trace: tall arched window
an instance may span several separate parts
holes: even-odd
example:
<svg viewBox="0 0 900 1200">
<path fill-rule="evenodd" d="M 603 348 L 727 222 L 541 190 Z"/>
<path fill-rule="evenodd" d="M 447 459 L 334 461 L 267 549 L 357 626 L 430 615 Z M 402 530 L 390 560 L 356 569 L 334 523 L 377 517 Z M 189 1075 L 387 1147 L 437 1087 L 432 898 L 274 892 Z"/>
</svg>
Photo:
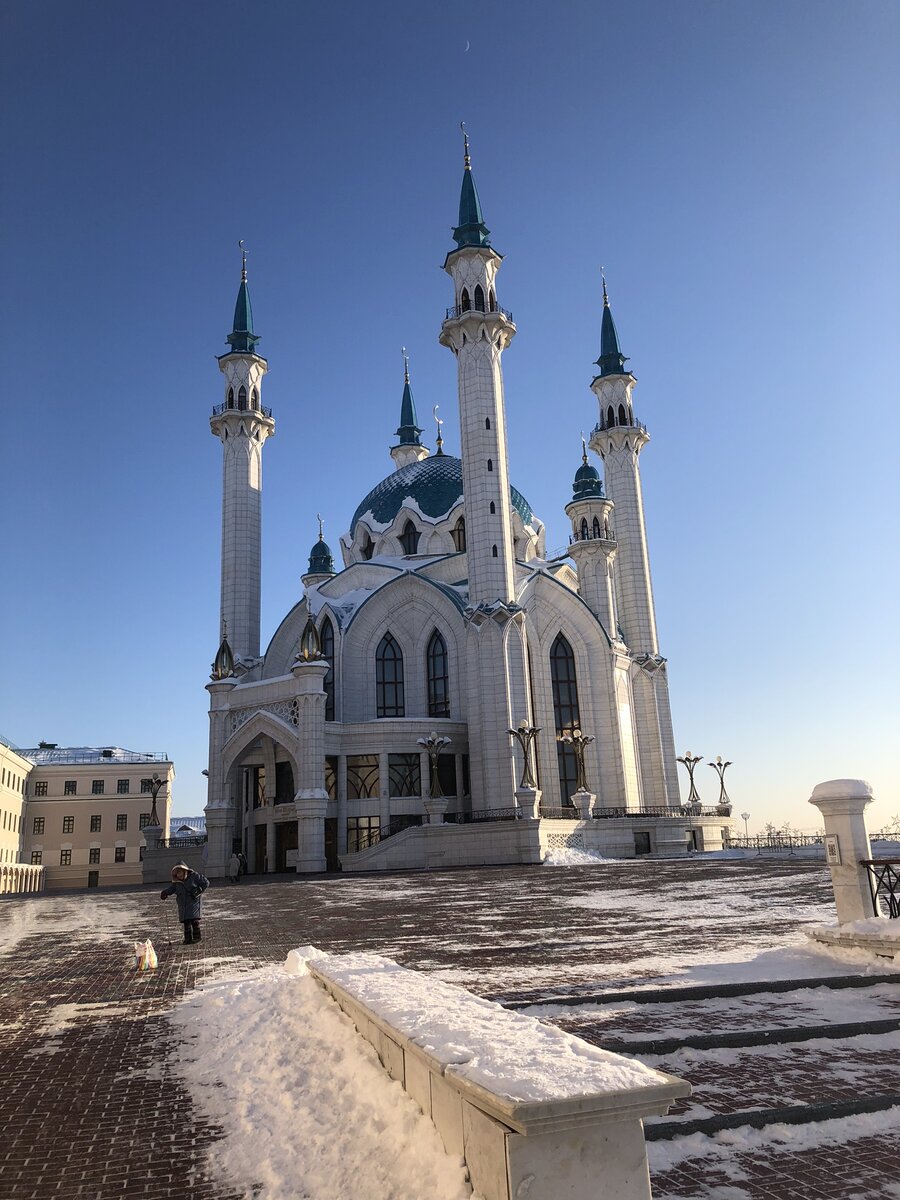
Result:
<svg viewBox="0 0 900 1200">
<path fill-rule="evenodd" d="M 596 515 L 593 519 L 593 538 L 601 538 L 601 529 L 599 520 Z"/>
<path fill-rule="evenodd" d="M 490 418 L 486 418 L 485 421 L 485 427 L 486 431 L 491 429 L 491 425 Z"/>
<path fill-rule="evenodd" d="M 450 717 L 448 653 L 445 642 L 441 634 L 435 629 L 428 643 L 426 659 L 427 669 L 428 713 L 430 717 Z"/>
<path fill-rule="evenodd" d="M 229 388 L 227 398 L 227 406 L 229 409 L 233 409 L 235 400 L 234 396 L 234 392 L 233 388 Z"/>
<path fill-rule="evenodd" d="M 495 503 L 492 501 L 490 502 L 489 511 L 492 516 L 496 513 Z"/>
<path fill-rule="evenodd" d="M 474 307 L 476 311 L 483 312 L 485 311 L 485 301 L 484 292 L 480 284 L 475 286 L 474 297 Z"/>
<path fill-rule="evenodd" d="M 456 550 L 461 553 L 466 550 L 466 529 L 464 517 L 460 517 L 451 532 L 451 536 Z"/>
<path fill-rule="evenodd" d="M 493 470 L 493 463 L 491 458 L 488 458 L 487 463 L 487 470 L 490 472 L 494 471 Z"/>
<path fill-rule="evenodd" d="M 417 551 L 420 535 L 418 530 L 411 520 L 407 520 L 400 538 L 400 543 L 405 555 L 414 555 Z"/>
<path fill-rule="evenodd" d="M 329 668 L 323 682 L 323 687 L 326 695 L 325 708 L 325 721 L 331 721 L 335 720 L 335 688 L 334 665 L 334 636 L 333 627 L 330 619 L 326 617 L 321 626 L 319 633 L 321 653 Z"/>
<path fill-rule="evenodd" d="M 607 427 L 611 427 L 615 426 L 615 416 L 613 407 L 610 405 L 607 410 Z"/>
<path fill-rule="evenodd" d="M 253 388 L 251 394 L 251 408 L 254 410 L 258 410 L 259 406 L 259 399 L 257 389 Z"/>
<path fill-rule="evenodd" d="M 467 289 L 463 288 L 460 299 L 460 309 L 464 312 L 469 311 L 471 307 L 470 297 Z"/>
<path fill-rule="evenodd" d="M 580 720 L 575 660 L 572 648 L 561 632 L 552 644 L 550 658 L 555 723 L 557 736 L 571 732 L 580 726 Z M 563 806 L 570 804 L 570 798 L 577 788 L 577 764 L 574 749 L 558 741 L 558 766 L 561 800 Z"/>
<path fill-rule="evenodd" d="M 581 540 L 587 540 L 589 535 L 588 524 L 586 518 L 582 518 L 580 526 L 580 536 Z"/>
<path fill-rule="evenodd" d="M 489 308 L 492 313 L 497 310 L 495 294 L 492 287 L 489 291 Z"/>
<path fill-rule="evenodd" d="M 403 717 L 405 713 L 403 661 L 402 651 L 389 632 L 383 636 L 376 650 L 376 714 L 378 718 L 393 717 Z"/>
<path fill-rule="evenodd" d="M 374 550 L 374 544 L 368 532 L 366 530 L 360 549 L 361 556 L 365 560 L 369 560 L 372 558 Z"/>
<path fill-rule="evenodd" d="M 238 409 L 243 411 L 247 409 L 247 395 L 246 388 L 242 385 L 239 390 L 238 397 Z"/>
<path fill-rule="evenodd" d="M 492 547 L 492 557 L 497 558 L 498 556 L 498 548 L 495 543 Z"/>
<path fill-rule="evenodd" d="M 624 426 L 628 424 L 628 421 L 624 405 L 619 404 L 618 409 L 618 416 L 619 424 Z"/>
</svg>

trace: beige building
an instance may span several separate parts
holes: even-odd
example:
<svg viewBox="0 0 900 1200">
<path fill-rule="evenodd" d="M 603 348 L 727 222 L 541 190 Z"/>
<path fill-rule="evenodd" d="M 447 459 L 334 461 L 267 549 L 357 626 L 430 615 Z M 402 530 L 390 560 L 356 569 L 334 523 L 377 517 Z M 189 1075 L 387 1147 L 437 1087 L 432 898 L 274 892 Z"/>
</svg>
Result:
<svg viewBox="0 0 900 1200">
<path fill-rule="evenodd" d="M 23 824 L 23 813 L 26 789 L 26 782 L 33 765 L 14 747 L 0 739 L 0 866 L 19 863 L 21 859 Z"/>
<path fill-rule="evenodd" d="M 151 823 L 153 778 L 157 775 L 162 782 L 157 799 L 157 813 L 164 837 L 168 837 L 174 767 L 165 754 L 133 752 L 116 747 L 97 748 L 85 747 L 64 748 L 44 742 L 36 748 L 17 752 L 32 768 L 26 783 L 26 799 L 22 835 L 22 861 L 44 867 L 47 890 L 142 884 L 143 829 Z"/>
</svg>

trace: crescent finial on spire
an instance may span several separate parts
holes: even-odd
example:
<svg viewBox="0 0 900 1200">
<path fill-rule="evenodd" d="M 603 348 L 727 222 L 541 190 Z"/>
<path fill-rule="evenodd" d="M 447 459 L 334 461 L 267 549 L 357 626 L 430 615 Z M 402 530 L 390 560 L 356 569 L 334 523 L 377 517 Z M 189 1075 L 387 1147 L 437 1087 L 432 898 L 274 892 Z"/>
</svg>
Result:
<svg viewBox="0 0 900 1200">
<path fill-rule="evenodd" d="M 410 381 L 409 376 L 409 356 L 405 346 L 401 348 L 402 355 L 404 362 L 404 380 L 407 385 Z"/>
<path fill-rule="evenodd" d="M 240 239 L 238 243 L 240 249 L 242 253 L 242 267 L 241 278 L 242 282 L 247 282 L 247 271 L 246 267 L 247 259 L 247 251 L 243 239 Z"/>
<path fill-rule="evenodd" d="M 437 428 L 436 447 L 436 455 L 443 455 L 443 440 L 441 432 L 441 428 L 444 420 L 438 417 L 439 404 L 433 405 L 433 417 L 436 423 Z"/>
<path fill-rule="evenodd" d="M 460 128 L 463 133 L 464 139 L 464 169 L 470 170 L 471 168 L 469 149 L 469 141 L 467 132 L 465 126 L 465 121 L 460 121 Z"/>
<path fill-rule="evenodd" d="M 609 307 L 607 288 L 604 271 L 604 267 L 600 266 L 601 274 L 603 297 L 604 307 Z"/>
</svg>

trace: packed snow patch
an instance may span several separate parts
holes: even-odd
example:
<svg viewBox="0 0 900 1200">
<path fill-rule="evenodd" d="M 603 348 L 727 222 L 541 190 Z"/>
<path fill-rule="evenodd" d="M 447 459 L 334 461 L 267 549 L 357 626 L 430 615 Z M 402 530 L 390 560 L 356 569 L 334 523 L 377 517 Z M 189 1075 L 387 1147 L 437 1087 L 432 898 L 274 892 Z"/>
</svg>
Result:
<svg viewBox="0 0 900 1200">
<path fill-rule="evenodd" d="M 398 1084 L 387 1075 L 370 1046 L 310 976 L 269 966 L 233 980 L 199 988 L 169 1014 L 181 1042 L 174 1049 L 173 1064 L 197 1106 L 225 1135 L 210 1150 L 210 1170 L 232 1189 L 239 1187 L 250 1200 L 320 1200 L 361 1195 L 361 1180 L 367 1200 L 460 1200 L 472 1196 L 462 1161 L 447 1155 L 436 1131 Z"/>
<path fill-rule="evenodd" d="M 619 860 L 606 858 L 597 852 L 574 848 L 559 847 L 548 851 L 542 861 L 542 865 L 551 867 L 605 864 L 613 862 L 622 862 Z"/>
</svg>

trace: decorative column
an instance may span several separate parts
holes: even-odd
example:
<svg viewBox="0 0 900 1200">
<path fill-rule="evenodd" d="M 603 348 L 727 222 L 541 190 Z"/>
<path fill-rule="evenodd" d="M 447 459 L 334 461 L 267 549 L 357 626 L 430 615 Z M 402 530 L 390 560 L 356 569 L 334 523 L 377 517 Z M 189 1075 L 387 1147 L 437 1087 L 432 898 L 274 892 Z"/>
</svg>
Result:
<svg viewBox="0 0 900 1200">
<path fill-rule="evenodd" d="M 523 721 L 514 729 L 509 729 L 508 733 L 517 741 L 523 754 L 523 770 L 519 785 L 515 792 L 516 805 L 525 819 L 538 819 L 542 792 L 537 787 L 532 765 L 532 746 L 541 730 Z"/>
<path fill-rule="evenodd" d="M 227 876 L 236 819 L 240 815 L 233 806 L 230 787 L 222 769 L 223 749 L 229 735 L 229 715 L 230 695 L 238 681 L 231 675 L 233 662 L 227 640 L 224 636 L 213 666 L 212 681 L 205 686 L 210 695 L 209 728 L 208 791 L 205 813 L 207 833 L 207 853 L 206 874 L 211 878 L 219 878 Z"/>
<path fill-rule="evenodd" d="M 428 796 L 424 803 L 425 809 L 431 824 L 442 824 L 444 815 L 447 811 L 448 801 L 443 795 L 438 772 L 438 760 L 443 749 L 451 743 L 451 738 L 433 732 L 426 738 L 418 738 L 416 743 L 428 753 L 430 770 Z"/>
<path fill-rule="evenodd" d="M 824 818 L 826 857 L 831 873 L 838 923 L 842 925 L 877 916 L 872 900 L 867 871 L 860 861 L 871 859 L 871 850 L 864 814 L 865 809 L 872 801 L 872 789 L 867 781 L 855 779 L 839 779 L 821 783 L 814 788 L 809 803 L 818 808 Z"/>
<path fill-rule="evenodd" d="M 574 749 L 576 760 L 576 792 L 571 798 L 572 802 L 579 814 L 579 820 L 591 820 L 591 810 L 597 796 L 590 792 L 587 783 L 584 757 L 587 746 L 595 740 L 594 736 L 584 735 L 581 730 L 576 728 L 571 734 L 564 734 L 558 740 Z"/>
<path fill-rule="evenodd" d="M 329 669 L 328 661 L 322 659 L 318 633 L 313 621 L 309 619 L 302 635 L 300 650 L 292 671 L 297 687 L 296 694 L 298 702 L 299 786 L 295 796 L 295 806 L 298 822 L 298 844 L 297 873 L 324 872 L 327 868 L 324 824 L 329 796 L 325 786 L 325 701 L 324 679 Z"/>
</svg>

